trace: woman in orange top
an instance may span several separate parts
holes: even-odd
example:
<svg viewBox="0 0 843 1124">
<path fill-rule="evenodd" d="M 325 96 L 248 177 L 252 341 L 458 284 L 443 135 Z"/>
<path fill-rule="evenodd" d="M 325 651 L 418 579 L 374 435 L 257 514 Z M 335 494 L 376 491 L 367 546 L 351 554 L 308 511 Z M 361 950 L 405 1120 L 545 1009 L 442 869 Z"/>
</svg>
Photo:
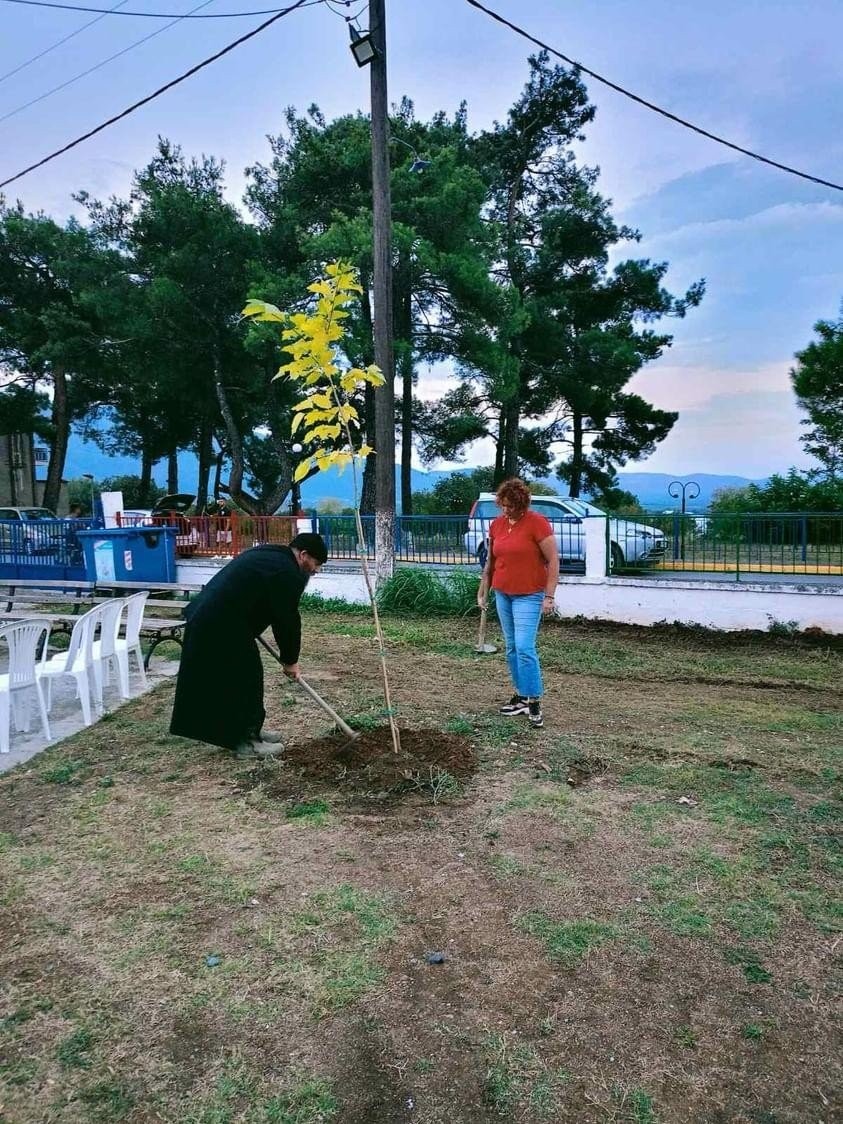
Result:
<svg viewBox="0 0 843 1124">
<path fill-rule="evenodd" d="M 536 645 L 536 638 L 541 616 L 552 612 L 559 573 L 558 549 L 551 525 L 545 517 L 529 510 L 531 495 L 525 483 L 516 477 L 501 483 L 496 494 L 496 500 L 503 513 L 491 523 L 489 549 L 478 592 L 478 606 L 486 608 L 489 587 L 495 589 L 497 610 L 506 646 L 506 657 L 515 693 L 509 703 L 500 707 L 500 712 L 509 715 L 528 715 L 531 726 L 538 728 L 543 725 L 542 705 L 543 685 Z"/>
</svg>

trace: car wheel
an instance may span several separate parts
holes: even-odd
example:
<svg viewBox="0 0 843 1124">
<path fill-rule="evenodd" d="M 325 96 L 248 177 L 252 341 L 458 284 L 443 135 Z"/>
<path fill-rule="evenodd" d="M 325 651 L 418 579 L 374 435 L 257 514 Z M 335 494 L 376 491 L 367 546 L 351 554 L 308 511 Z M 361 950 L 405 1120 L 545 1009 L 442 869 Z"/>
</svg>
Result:
<svg viewBox="0 0 843 1124">
<path fill-rule="evenodd" d="M 486 543 L 484 542 L 479 545 L 477 552 L 477 558 L 482 568 L 485 567 L 488 555 L 488 549 Z"/>
<path fill-rule="evenodd" d="M 610 548 L 610 568 L 611 572 L 618 572 L 623 568 L 625 561 L 623 551 L 617 543 L 611 541 Z"/>
</svg>

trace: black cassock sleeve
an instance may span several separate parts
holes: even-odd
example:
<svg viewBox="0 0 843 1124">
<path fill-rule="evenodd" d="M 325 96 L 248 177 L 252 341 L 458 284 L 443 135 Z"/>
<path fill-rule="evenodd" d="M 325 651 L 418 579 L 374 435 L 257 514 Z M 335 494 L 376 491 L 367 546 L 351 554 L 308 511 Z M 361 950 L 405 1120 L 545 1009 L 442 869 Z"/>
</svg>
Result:
<svg viewBox="0 0 843 1124">
<path fill-rule="evenodd" d="M 284 573 L 270 583 L 270 624 L 283 663 L 288 665 L 296 663 L 299 657 L 301 644 L 301 620 L 298 606 L 306 582 L 296 574 Z"/>
</svg>

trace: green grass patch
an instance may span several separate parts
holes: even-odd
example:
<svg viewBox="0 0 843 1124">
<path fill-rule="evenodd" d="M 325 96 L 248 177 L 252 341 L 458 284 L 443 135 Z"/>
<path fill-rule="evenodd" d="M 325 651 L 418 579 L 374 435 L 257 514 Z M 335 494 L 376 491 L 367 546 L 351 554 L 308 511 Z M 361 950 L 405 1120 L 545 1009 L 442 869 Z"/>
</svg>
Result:
<svg viewBox="0 0 843 1124">
<path fill-rule="evenodd" d="M 309 1078 L 302 1081 L 289 1091 L 270 1099 L 263 1108 L 263 1113 L 257 1118 L 262 1124 L 326 1124 L 335 1119 L 341 1104 L 335 1095 L 329 1082 L 318 1078 Z"/>
<path fill-rule="evenodd" d="M 56 1056 L 61 1065 L 66 1068 L 90 1068 L 92 1062 L 89 1055 L 94 1045 L 93 1035 L 85 1027 L 81 1027 L 61 1040 L 56 1048 Z"/>
<path fill-rule="evenodd" d="M 87 771 L 85 762 L 73 759 L 61 758 L 43 766 L 38 773 L 44 782 L 60 785 L 77 785 L 81 783 Z"/>
<path fill-rule="evenodd" d="M 609 941 L 615 940 L 622 934 L 617 926 L 590 919 L 586 919 L 570 922 L 555 922 L 540 912 L 531 912 L 518 919 L 517 926 L 524 932 L 541 940 L 551 958 L 568 968 L 576 967 L 587 954 Z"/>
<path fill-rule="evenodd" d="M 135 1098 L 125 1086 L 113 1081 L 102 1081 L 82 1089 L 79 1094 L 79 1100 L 86 1106 L 92 1119 L 102 1121 L 119 1121 L 125 1119 L 131 1112 L 135 1104 Z"/>
<path fill-rule="evenodd" d="M 296 803 L 286 811 L 286 819 L 304 823 L 313 826 L 321 826 L 330 817 L 330 806 L 328 802 L 319 798 Z"/>
<path fill-rule="evenodd" d="M 567 1078 L 565 1072 L 549 1070 L 536 1051 L 525 1043 L 511 1043 L 505 1034 L 489 1034 L 482 1043 L 486 1062 L 485 1085 L 485 1099 L 491 1110 L 498 1116 L 513 1116 L 534 1119 L 556 1119 L 559 1108 L 559 1093 Z"/>
<path fill-rule="evenodd" d="M 737 947 L 724 949 L 724 955 L 727 962 L 740 967 L 743 971 L 746 979 L 751 983 L 772 983 L 772 975 L 762 964 L 757 953 L 750 949 Z"/>
<path fill-rule="evenodd" d="M 362 616 L 371 615 L 371 606 L 367 603 L 351 603 L 340 598 L 330 597 L 325 597 L 317 593 L 304 593 L 300 601 L 300 609 L 307 614 L 350 616 Z"/>
</svg>

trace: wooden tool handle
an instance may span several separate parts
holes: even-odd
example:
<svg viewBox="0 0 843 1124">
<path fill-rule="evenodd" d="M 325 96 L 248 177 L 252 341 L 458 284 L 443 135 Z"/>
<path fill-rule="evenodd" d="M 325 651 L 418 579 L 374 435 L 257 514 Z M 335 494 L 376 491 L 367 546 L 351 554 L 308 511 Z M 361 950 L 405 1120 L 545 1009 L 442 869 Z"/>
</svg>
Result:
<svg viewBox="0 0 843 1124">
<path fill-rule="evenodd" d="M 353 730 L 315 690 L 300 676 L 297 681 L 302 688 L 311 698 L 315 702 L 329 715 L 346 736 L 352 739 L 359 738 L 359 733 Z"/>
<path fill-rule="evenodd" d="M 479 648 L 483 646 L 485 641 L 485 637 L 487 617 L 487 608 L 484 606 L 481 610 L 481 614 L 478 637 L 477 646 Z"/>
</svg>

